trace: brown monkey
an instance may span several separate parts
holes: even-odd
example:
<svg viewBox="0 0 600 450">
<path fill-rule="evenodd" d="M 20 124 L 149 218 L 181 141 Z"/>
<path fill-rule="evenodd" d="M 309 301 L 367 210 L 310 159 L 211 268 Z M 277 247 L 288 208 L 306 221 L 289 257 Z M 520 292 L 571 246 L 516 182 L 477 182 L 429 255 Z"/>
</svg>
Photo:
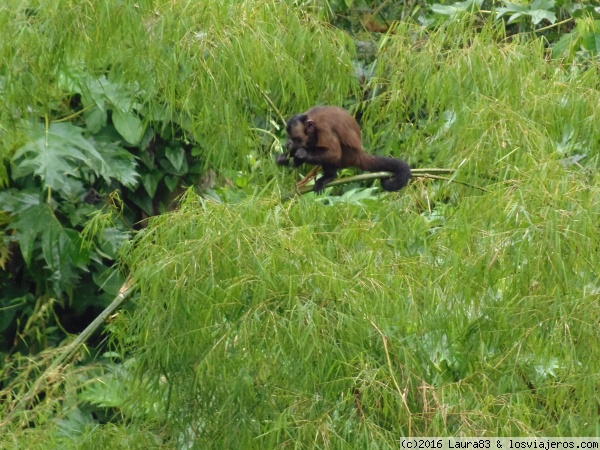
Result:
<svg viewBox="0 0 600 450">
<path fill-rule="evenodd" d="M 277 155 L 276 163 L 282 165 L 288 165 L 291 157 L 295 166 L 305 163 L 322 166 L 324 175 L 315 182 L 314 189 L 316 193 L 322 192 L 326 185 L 337 177 L 337 170 L 349 167 L 356 167 L 370 172 L 385 171 L 394 173 L 393 177 L 381 180 L 382 188 L 389 191 L 399 190 L 407 184 L 411 176 L 410 168 L 404 161 L 394 158 L 370 155 L 366 154 L 362 148 L 360 127 L 354 118 L 344 109 L 332 106 L 317 106 L 302 114 L 295 115 L 288 120 L 286 127 L 288 138 L 286 145 L 289 152 Z"/>
</svg>

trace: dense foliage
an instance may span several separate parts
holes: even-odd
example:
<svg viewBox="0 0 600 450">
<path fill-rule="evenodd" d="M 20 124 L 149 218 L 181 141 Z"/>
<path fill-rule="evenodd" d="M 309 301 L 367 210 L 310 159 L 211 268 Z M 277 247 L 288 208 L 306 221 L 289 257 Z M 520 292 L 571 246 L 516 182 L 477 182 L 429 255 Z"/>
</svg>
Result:
<svg viewBox="0 0 600 450">
<path fill-rule="evenodd" d="M 65 447 L 84 437 L 90 446 L 245 447 L 394 447 L 401 435 L 597 435 L 600 283 L 598 269 L 600 207 L 598 131 L 600 9 L 585 2 L 542 0 L 522 3 L 476 0 L 461 2 L 403 1 L 209 1 L 198 4 L 149 0 L 109 4 L 39 0 L 0 5 L 0 160 L 0 351 L 3 355 L 0 440 Z M 389 195 L 358 184 L 282 203 L 279 194 L 290 189 L 294 178 L 273 165 L 273 154 L 280 150 L 284 117 L 322 102 L 350 108 L 361 121 L 365 146 L 373 153 L 400 155 L 416 167 L 454 167 L 453 179 L 470 185 L 415 179 L 405 191 Z M 115 297 L 128 275 L 135 281 L 139 294 L 70 365 L 49 366 L 65 338 L 84 329 Z"/>
</svg>

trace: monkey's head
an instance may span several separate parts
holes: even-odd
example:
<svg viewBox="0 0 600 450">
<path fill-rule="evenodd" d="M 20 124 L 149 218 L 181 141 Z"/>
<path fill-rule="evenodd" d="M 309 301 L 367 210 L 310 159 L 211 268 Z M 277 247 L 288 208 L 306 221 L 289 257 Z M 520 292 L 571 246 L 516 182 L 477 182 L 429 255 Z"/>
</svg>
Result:
<svg viewBox="0 0 600 450">
<path fill-rule="evenodd" d="M 286 130 L 288 137 L 286 144 L 286 146 L 292 157 L 295 153 L 299 148 L 310 149 L 315 148 L 317 141 L 317 129 L 314 121 L 308 118 L 306 114 L 298 114 L 300 115 L 295 115 L 289 119 L 286 125 Z"/>
</svg>

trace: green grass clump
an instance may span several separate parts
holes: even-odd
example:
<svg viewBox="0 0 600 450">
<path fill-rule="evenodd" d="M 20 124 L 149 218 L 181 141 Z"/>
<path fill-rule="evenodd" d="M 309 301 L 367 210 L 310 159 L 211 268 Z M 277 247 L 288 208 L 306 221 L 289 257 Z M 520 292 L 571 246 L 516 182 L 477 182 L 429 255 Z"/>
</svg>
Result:
<svg viewBox="0 0 600 450">
<path fill-rule="evenodd" d="M 484 176 L 499 180 L 519 178 L 518 172 L 535 164 L 577 155 L 586 157 L 584 165 L 596 169 L 599 164 L 597 143 L 600 138 L 600 131 L 595 122 L 600 94 L 597 88 L 599 80 L 595 73 L 576 66 L 566 67 L 556 61 L 547 61 L 543 41 L 498 43 L 499 31 L 487 26 L 478 31 L 465 25 L 427 34 L 408 26 L 399 26 L 396 34 L 385 40 L 377 66 L 377 76 L 371 81 L 374 89 L 379 88 L 380 95 L 374 96 L 362 121 L 368 148 L 409 158 L 414 165 L 448 167 L 463 162 L 462 179 L 470 178 L 477 185 Z"/>
<path fill-rule="evenodd" d="M 285 207 L 273 201 L 252 200 L 233 206 L 188 199 L 179 212 L 155 219 L 138 239 L 128 259 L 142 295 L 129 331 L 148 389 L 169 396 L 168 410 L 163 411 L 170 430 L 177 436 L 191 426 L 197 448 L 240 446 L 247 448 L 268 448 L 288 442 L 300 447 L 394 447 L 398 437 L 408 435 L 584 435 L 597 433 L 599 351 L 597 345 L 600 314 L 597 257 L 600 241 L 596 229 L 600 212 L 599 191 L 574 177 L 543 178 L 533 170 L 522 175 L 519 188 L 507 184 L 481 196 L 464 196 L 451 214 L 436 219 L 413 210 L 414 187 L 403 196 L 388 196 L 379 204 L 322 206 L 304 199 Z"/>
</svg>

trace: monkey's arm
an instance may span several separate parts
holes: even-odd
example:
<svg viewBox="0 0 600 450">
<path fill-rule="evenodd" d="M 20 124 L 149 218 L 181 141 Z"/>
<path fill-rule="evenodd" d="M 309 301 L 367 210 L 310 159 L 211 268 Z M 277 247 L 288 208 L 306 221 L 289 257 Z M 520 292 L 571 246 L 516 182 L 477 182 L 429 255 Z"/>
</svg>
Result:
<svg viewBox="0 0 600 450">
<path fill-rule="evenodd" d="M 284 166 L 288 166 L 292 159 L 295 167 L 302 165 L 306 161 L 302 158 L 298 156 L 297 150 L 292 150 L 286 153 L 281 153 L 276 155 L 276 164 Z"/>
<path fill-rule="evenodd" d="M 320 163 L 315 160 L 319 159 L 313 154 L 311 154 L 304 148 L 299 148 L 295 153 L 294 158 L 301 162 L 306 162 L 314 165 L 318 165 Z"/>
<path fill-rule="evenodd" d="M 288 166 L 291 158 L 294 160 L 294 166 L 298 167 L 298 166 L 302 165 L 304 161 L 296 156 L 292 156 L 292 152 L 287 153 L 276 154 L 276 163 L 279 165 Z M 295 185 L 299 188 L 307 184 L 312 178 L 316 178 L 316 176 L 319 170 L 319 166 L 317 165 L 300 181 Z"/>
<path fill-rule="evenodd" d="M 290 161 L 290 155 L 287 153 L 281 153 L 276 155 L 276 164 L 284 166 L 288 166 Z"/>
<path fill-rule="evenodd" d="M 341 156 L 341 151 L 338 152 L 334 150 L 328 149 L 317 148 L 309 150 L 303 148 L 299 148 L 296 152 L 294 156 L 294 161 L 298 160 L 302 163 L 308 163 L 314 165 L 323 165 L 327 164 L 336 166 L 340 158 L 336 155 L 340 154 Z"/>
</svg>

